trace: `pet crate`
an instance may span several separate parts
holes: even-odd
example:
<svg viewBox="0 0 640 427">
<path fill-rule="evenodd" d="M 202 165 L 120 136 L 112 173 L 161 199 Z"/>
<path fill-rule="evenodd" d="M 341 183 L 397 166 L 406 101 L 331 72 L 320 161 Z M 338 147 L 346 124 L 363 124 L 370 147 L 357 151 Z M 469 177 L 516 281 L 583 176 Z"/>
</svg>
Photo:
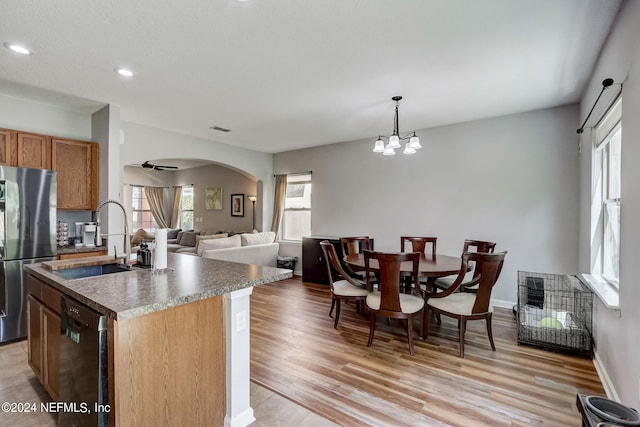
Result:
<svg viewBox="0 0 640 427">
<path fill-rule="evenodd" d="M 528 344 L 555 351 L 563 351 L 588 356 L 592 354 L 592 337 L 591 339 L 593 294 L 576 276 L 568 275 L 537 273 L 518 271 L 518 285 L 517 326 L 518 344 Z"/>
</svg>

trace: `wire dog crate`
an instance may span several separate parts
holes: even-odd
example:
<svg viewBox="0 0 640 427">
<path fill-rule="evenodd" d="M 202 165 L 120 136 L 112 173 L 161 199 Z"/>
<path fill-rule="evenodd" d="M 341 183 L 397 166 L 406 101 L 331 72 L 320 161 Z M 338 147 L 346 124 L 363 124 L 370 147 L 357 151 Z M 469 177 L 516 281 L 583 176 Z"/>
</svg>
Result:
<svg viewBox="0 0 640 427">
<path fill-rule="evenodd" d="M 518 271 L 518 303 L 517 310 L 518 320 L 517 324 L 518 344 L 528 344 L 554 351 L 563 351 L 588 356 L 592 355 L 592 341 L 591 337 L 593 294 L 577 277 L 570 275 L 549 274 Z"/>
</svg>

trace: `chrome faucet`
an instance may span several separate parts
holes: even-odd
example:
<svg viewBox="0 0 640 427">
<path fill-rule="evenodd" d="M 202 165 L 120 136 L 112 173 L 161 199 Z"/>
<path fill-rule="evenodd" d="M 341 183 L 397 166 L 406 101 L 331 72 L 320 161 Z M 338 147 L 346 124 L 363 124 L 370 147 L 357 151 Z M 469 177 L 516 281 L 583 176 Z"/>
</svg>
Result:
<svg viewBox="0 0 640 427">
<path fill-rule="evenodd" d="M 109 199 L 100 203 L 97 208 L 95 212 L 95 216 L 97 225 L 96 236 L 96 246 L 102 243 L 97 239 L 102 239 L 103 236 L 120 235 L 119 233 L 115 234 L 108 234 L 102 235 L 100 232 L 99 214 L 102 208 L 103 207 L 108 204 L 115 204 L 119 206 L 122 210 L 124 218 L 124 248 L 125 252 L 124 259 L 124 265 L 128 268 L 130 268 L 129 262 L 131 255 L 131 250 L 129 238 L 128 227 L 128 219 L 126 211 L 123 205 L 119 202 L 113 199 Z M 118 258 L 117 254 L 113 254 Z"/>
</svg>

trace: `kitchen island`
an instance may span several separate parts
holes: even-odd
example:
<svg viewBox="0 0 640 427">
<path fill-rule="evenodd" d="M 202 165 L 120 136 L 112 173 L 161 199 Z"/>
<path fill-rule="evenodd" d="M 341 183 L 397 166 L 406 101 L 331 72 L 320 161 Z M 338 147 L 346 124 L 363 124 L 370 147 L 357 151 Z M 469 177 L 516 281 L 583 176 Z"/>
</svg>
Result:
<svg viewBox="0 0 640 427">
<path fill-rule="evenodd" d="M 243 426 L 253 421 L 253 413 L 249 403 L 249 297 L 253 286 L 289 278 L 293 274 L 290 270 L 227 262 L 187 255 L 168 253 L 168 265 L 171 270 L 158 275 L 142 269 L 69 280 L 37 263 L 26 268 L 30 277 L 108 316 L 108 341 L 110 424 L 118 426 L 139 425 L 214 425 Z"/>
</svg>

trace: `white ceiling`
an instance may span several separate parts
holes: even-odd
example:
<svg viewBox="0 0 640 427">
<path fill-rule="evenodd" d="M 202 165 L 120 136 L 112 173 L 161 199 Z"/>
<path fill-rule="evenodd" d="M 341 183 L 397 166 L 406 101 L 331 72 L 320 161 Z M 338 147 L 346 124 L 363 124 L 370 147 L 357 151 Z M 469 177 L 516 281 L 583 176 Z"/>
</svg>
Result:
<svg viewBox="0 0 640 427">
<path fill-rule="evenodd" d="M 621 2 L 602 0 L 270 0 L 186 0 L 166 3 L 152 0 L 71 1 L 3 0 L 0 4 L 0 42 L 23 43 L 36 53 L 24 58 L 0 47 L 0 92 L 92 112 L 108 102 L 120 106 L 122 119 L 269 153 L 364 138 L 391 133 L 395 94 L 404 96 L 400 109 L 400 132 L 578 102 Z M 112 71 L 121 66 L 132 68 L 136 74 L 132 79 L 121 78 Z M 219 133 L 208 128 L 215 125 L 233 130 L 228 133 Z"/>
</svg>

